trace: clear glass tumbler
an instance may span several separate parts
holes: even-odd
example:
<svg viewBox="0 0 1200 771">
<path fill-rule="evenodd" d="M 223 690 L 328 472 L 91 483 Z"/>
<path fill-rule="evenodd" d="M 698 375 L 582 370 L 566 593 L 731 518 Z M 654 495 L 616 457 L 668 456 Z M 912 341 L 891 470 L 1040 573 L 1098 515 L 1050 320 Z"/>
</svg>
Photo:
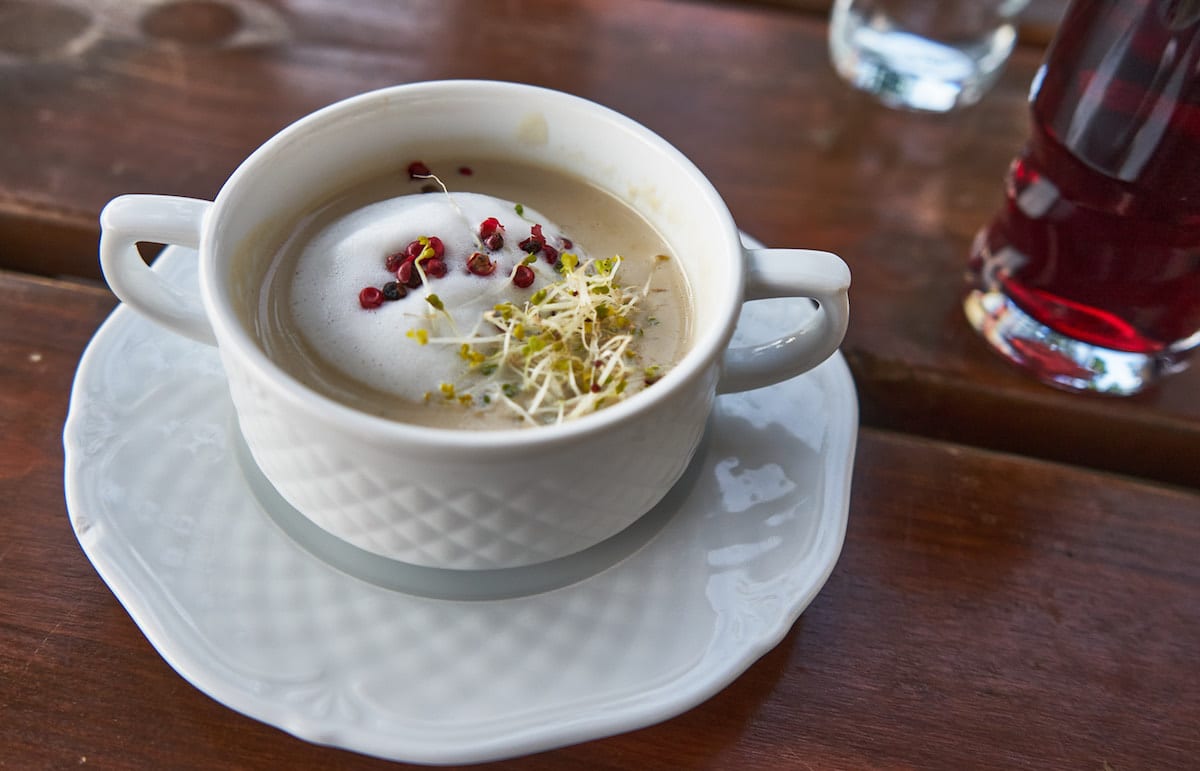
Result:
<svg viewBox="0 0 1200 771">
<path fill-rule="evenodd" d="M 943 112 L 977 102 L 998 77 L 1016 42 L 1014 18 L 1029 0 L 836 0 L 829 24 L 829 47 L 834 66 L 845 80 L 889 106 L 927 112 Z"/>
<path fill-rule="evenodd" d="M 1031 90 L 1031 135 L 1025 148 L 1009 167 L 1005 204 L 976 239 L 970 256 L 965 310 L 968 320 L 999 353 L 1048 383 L 1068 389 L 1133 394 L 1182 367 L 1200 342 L 1200 0 L 1073 0 Z"/>
</svg>

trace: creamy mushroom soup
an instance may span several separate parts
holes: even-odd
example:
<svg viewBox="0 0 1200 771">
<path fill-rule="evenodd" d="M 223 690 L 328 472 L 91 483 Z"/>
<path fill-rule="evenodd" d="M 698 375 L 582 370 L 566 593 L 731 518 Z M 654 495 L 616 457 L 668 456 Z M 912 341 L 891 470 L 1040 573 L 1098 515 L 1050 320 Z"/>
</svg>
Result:
<svg viewBox="0 0 1200 771">
<path fill-rule="evenodd" d="M 314 390 L 359 410 L 391 419 L 430 426 L 471 429 L 543 425 L 582 417 L 653 386 L 686 353 L 691 337 L 690 298 L 686 281 L 667 242 L 634 208 L 593 184 L 555 170 L 490 159 L 424 159 L 324 200 L 267 246 L 273 255 L 256 300 L 251 324 L 267 355 L 286 372 Z"/>
</svg>

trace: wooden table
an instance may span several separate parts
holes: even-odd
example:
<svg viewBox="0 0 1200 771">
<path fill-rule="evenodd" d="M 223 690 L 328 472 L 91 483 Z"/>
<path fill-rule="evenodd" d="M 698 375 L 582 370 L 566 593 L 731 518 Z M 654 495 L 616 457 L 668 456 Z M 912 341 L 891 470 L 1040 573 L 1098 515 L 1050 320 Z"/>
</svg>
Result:
<svg viewBox="0 0 1200 771">
<path fill-rule="evenodd" d="M 484 77 L 532 82 L 587 96 L 633 116 L 675 143 L 711 177 L 744 229 L 770 244 L 825 248 L 843 255 L 854 272 L 852 327 L 843 348 L 858 384 L 863 417 L 846 545 L 830 582 L 781 644 L 714 699 L 661 725 L 504 764 L 524 768 L 1191 768 L 1200 754 L 1200 398 L 1200 369 L 1185 373 L 1132 400 L 1067 395 L 1030 381 L 988 352 L 960 318 L 960 278 L 970 237 L 999 203 L 1001 174 L 1025 135 L 1024 95 L 1041 55 L 1033 45 L 1019 49 L 996 89 L 976 108 L 941 118 L 889 112 L 842 86 L 827 63 L 824 16 L 774 4 L 669 0 L 564 0 L 363 2 L 211 0 L 135 0 L 109 5 L 0 2 L 0 569 L 0 764 L 29 767 L 389 767 L 381 761 L 307 744 L 218 705 L 186 683 L 157 656 L 98 577 L 74 540 L 63 503 L 61 431 L 72 375 L 87 340 L 116 302 L 96 279 L 96 213 L 109 198 L 128 191 L 212 197 L 244 155 L 288 122 L 333 100 L 376 87 L 431 78 Z"/>
</svg>

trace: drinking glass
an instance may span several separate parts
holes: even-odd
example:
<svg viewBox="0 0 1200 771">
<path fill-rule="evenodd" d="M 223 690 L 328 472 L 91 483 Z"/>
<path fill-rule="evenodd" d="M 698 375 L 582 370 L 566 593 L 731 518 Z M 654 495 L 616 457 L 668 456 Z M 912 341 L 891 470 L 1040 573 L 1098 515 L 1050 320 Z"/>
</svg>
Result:
<svg viewBox="0 0 1200 771">
<path fill-rule="evenodd" d="M 1008 168 L 1005 205 L 975 239 L 969 263 L 965 311 L 970 322 L 996 351 L 1048 383 L 1070 389 L 1129 395 L 1182 368 L 1200 341 L 1200 0 L 1073 0 L 1030 90 L 1032 122 L 1029 142 Z"/>
<path fill-rule="evenodd" d="M 977 102 L 998 77 L 1016 42 L 1014 18 L 1029 0 L 836 0 L 829 24 L 829 47 L 834 66 L 845 80 L 889 106 L 929 112 L 945 112 Z"/>
</svg>

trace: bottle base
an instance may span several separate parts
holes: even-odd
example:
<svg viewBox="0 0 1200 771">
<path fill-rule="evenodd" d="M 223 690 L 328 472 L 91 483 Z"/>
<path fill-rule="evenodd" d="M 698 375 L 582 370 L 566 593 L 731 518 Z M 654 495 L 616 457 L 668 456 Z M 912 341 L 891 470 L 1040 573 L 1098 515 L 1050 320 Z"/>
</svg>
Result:
<svg viewBox="0 0 1200 771">
<path fill-rule="evenodd" d="M 963 306 L 968 322 L 997 353 L 1047 384 L 1067 390 L 1127 396 L 1141 392 L 1166 375 L 1184 369 L 1186 364 L 1171 355 L 1154 355 L 1109 349 L 1073 339 L 1041 323 L 1026 313 L 1001 291 L 973 289 L 964 297 Z"/>
</svg>

